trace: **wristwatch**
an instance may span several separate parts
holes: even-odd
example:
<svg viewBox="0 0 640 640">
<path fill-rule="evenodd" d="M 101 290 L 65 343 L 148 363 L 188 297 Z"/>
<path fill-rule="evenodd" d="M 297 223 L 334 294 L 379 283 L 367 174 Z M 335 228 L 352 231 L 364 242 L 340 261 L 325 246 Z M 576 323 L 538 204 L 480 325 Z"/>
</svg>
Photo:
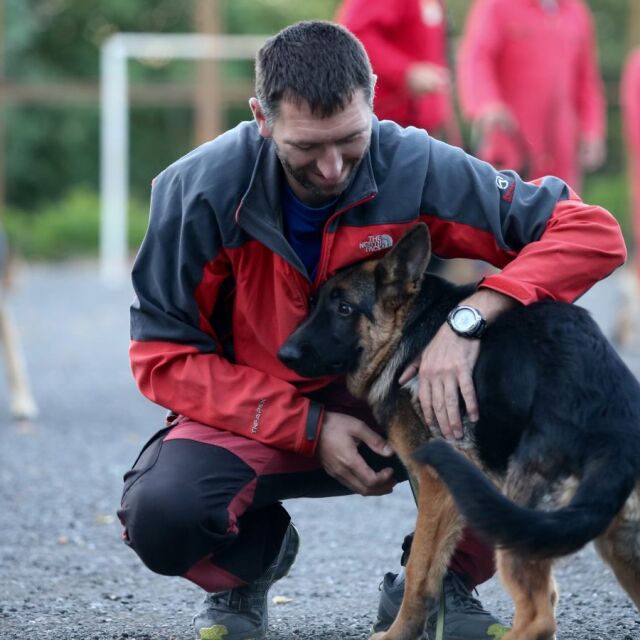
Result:
<svg viewBox="0 0 640 640">
<path fill-rule="evenodd" d="M 487 327 L 487 323 L 480 311 L 473 307 L 466 305 L 460 305 L 452 309 L 447 318 L 448 324 L 455 333 L 463 337 L 470 338 L 480 338 Z"/>
</svg>

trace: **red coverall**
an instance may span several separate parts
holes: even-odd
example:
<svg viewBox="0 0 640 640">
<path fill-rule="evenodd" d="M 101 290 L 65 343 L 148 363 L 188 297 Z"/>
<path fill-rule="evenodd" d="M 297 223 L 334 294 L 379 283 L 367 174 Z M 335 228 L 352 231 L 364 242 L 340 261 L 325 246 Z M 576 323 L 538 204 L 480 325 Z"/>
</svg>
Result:
<svg viewBox="0 0 640 640">
<path fill-rule="evenodd" d="M 429 62 L 447 68 L 447 30 L 446 11 L 442 0 L 346 0 L 337 12 L 336 21 L 344 25 L 362 41 L 368 54 L 377 77 L 374 105 L 374 110 L 379 119 L 393 120 L 403 126 L 417 126 L 425 129 L 435 136 L 445 131 L 449 142 L 459 143 L 450 94 L 445 93 L 431 93 L 418 96 L 412 94 L 408 87 L 406 78 L 409 67 L 415 62 Z"/>
<path fill-rule="evenodd" d="M 621 86 L 621 101 L 626 142 L 629 164 L 629 174 L 632 196 L 632 217 L 634 240 L 636 268 L 640 269 L 640 257 L 638 253 L 640 246 L 640 48 L 637 48 L 628 58 L 624 68 Z"/>
<path fill-rule="evenodd" d="M 505 105 L 516 121 L 518 130 L 507 137 L 502 130 L 484 137 L 477 152 L 480 157 L 494 164 L 527 172 L 530 179 L 550 174 L 560 177 L 577 190 L 580 182 L 579 149 L 581 141 L 603 141 L 605 133 L 605 99 L 598 69 L 594 29 L 590 13 L 582 0 L 559 0 L 556 9 L 545 8 L 542 0 L 476 0 L 470 11 L 459 53 L 458 80 L 461 104 L 464 114 L 474 122 L 495 105 Z"/>
</svg>

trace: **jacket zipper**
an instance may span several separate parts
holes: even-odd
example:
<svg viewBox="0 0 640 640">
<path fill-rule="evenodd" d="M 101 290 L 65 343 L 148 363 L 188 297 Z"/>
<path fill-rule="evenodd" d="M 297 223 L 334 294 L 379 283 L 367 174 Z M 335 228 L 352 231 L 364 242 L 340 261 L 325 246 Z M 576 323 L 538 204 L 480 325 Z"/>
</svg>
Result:
<svg viewBox="0 0 640 640">
<path fill-rule="evenodd" d="M 376 193 L 372 192 L 360 200 L 334 212 L 326 221 L 323 230 L 321 249 L 321 253 L 318 266 L 314 280 L 310 291 L 315 292 L 325 278 L 325 273 L 327 268 L 330 251 L 330 246 L 333 241 L 329 244 L 327 230 L 332 221 L 338 216 L 350 210 L 375 198 Z"/>
</svg>

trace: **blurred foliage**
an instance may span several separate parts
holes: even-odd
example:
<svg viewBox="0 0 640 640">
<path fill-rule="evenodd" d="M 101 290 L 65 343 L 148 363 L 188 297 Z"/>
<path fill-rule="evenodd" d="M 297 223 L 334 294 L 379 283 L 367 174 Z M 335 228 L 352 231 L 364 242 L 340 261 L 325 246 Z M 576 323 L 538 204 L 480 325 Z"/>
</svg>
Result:
<svg viewBox="0 0 640 640">
<path fill-rule="evenodd" d="M 194 0 L 93 0 L 4 0 L 4 67 L 7 80 L 23 82 L 99 81 L 100 45 L 111 34 L 118 31 L 141 32 L 192 32 Z M 76 218 L 83 202 L 87 207 L 86 239 L 95 222 L 97 206 L 89 194 L 98 190 L 99 160 L 99 105 L 74 106 L 42 105 L 5 108 L 6 130 L 7 196 L 16 235 L 29 214 L 43 221 L 64 215 L 62 205 L 72 206 Z M 630 5 L 640 0 L 586 0 L 594 13 L 600 47 L 601 65 L 609 99 L 609 160 L 605 168 L 587 181 L 585 197 L 609 207 L 624 222 L 627 207 L 624 177 L 624 153 L 618 105 L 618 84 L 621 66 L 628 49 L 631 29 L 627 19 Z M 190 107 L 160 106 L 131 108 L 130 113 L 130 181 L 133 198 L 142 202 L 147 200 L 150 181 L 161 169 L 188 150 L 193 145 L 193 113 Z M 272 34 L 291 22 L 306 18 L 332 19 L 340 0 L 219 0 L 225 30 L 230 33 Z M 194 64 L 184 61 L 134 61 L 128 66 L 132 82 L 193 82 Z M 447 0 L 450 14 L 453 53 L 460 35 L 471 0 Z M 225 77 L 251 77 L 252 64 L 235 62 L 223 65 Z M 226 112 L 226 126 L 251 116 L 245 104 L 231 106 Z M 27 253 L 34 251 L 26 241 L 19 241 Z"/>
<path fill-rule="evenodd" d="M 55 202 L 49 203 L 37 209 L 34 223 L 34 215 L 28 214 L 21 210 L 8 209 L 5 221 L 5 226 L 12 247 L 21 255 L 29 259 L 47 259 L 54 260 L 74 256 L 88 256 L 95 255 L 98 244 L 100 219 L 100 203 L 96 191 L 80 188 L 74 188 L 68 192 L 67 196 Z M 148 205 L 133 200 L 129 205 L 128 245 L 133 252 L 139 245 L 145 232 L 148 220 Z"/>
</svg>

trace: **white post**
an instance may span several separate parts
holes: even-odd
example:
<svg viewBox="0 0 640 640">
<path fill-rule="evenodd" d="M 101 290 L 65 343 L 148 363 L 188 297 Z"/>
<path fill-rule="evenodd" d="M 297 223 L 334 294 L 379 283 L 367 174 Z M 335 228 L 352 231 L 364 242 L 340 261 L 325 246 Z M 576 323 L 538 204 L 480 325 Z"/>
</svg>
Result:
<svg viewBox="0 0 640 640">
<path fill-rule="evenodd" d="M 101 173 L 100 273 L 104 282 L 113 286 L 123 281 L 128 269 L 127 248 L 128 170 L 128 102 L 127 57 L 125 49 L 117 34 L 107 40 L 101 51 Z"/>
<path fill-rule="evenodd" d="M 101 55 L 101 187 L 100 258 L 100 273 L 104 282 L 113 285 L 121 284 L 128 271 L 127 229 L 128 187 L 128 97 L 127 62 L 130 57 L 166 59 L 176 58 L 197 59 L 210 58 L 223 60 L 242 59 L 252 59 L 268 36 L 241 36 L 223 35 L 119 33 L 108 38 L 102 46 Z"/>
</svg>

